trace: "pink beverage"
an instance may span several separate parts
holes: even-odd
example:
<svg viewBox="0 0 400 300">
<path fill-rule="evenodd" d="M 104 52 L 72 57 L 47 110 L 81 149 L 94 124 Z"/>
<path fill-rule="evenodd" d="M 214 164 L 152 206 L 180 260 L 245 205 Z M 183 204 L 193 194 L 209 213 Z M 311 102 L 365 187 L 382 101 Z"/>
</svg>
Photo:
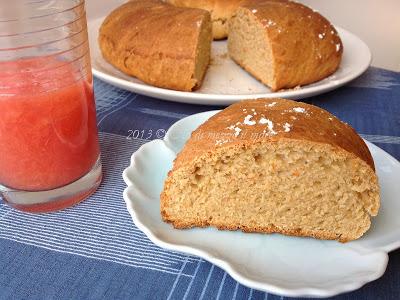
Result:
<svg viewBox="0 0 400 300">
<path fill-rule="evenodd" d="M 84 5 L 83 1 L 44 1 L 36 2 L 20 0 L 16 12 L 19 16 L 22 11 L 34 18 L 29 19 L 22 17 L 20 22 L 14 27 L 24 32 L 5 35 L 4 24 L 0 25 L 0 68 L 0 191 L 5 201 L 15 208 L 32 212 L 50 211 L 64 208 L 83 200 L 97 188 L 101 180 L 101 168 L 90 62 L 88 46 Z M 3 47 L 5 38 L 12 47 Z M 29 33 L 24 33 L 28 24 L 32 27 Z M 29 45 L 23 45 L 27 34 Z M 46 19 L 39 23 L 41 13 Z M 55 23 L 50 23 L 52 15 Z"/>
</svg>

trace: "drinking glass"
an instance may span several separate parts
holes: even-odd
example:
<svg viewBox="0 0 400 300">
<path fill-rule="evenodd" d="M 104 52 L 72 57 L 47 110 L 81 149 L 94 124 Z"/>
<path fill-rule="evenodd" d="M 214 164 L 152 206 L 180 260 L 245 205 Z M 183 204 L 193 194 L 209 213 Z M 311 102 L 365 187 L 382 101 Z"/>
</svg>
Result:
<svg viewBox="0 0 400 300">
<path fill-rule="evenodd" d="M 101 182 L 102 174 L 91 69 L 84 0 L 14 0 L 0 6 L 0 192 L 3 200 L 16 209 L 31 212 L 43 212 L 61 209 L 81 201 L 94 192 Z"/>
</svg>

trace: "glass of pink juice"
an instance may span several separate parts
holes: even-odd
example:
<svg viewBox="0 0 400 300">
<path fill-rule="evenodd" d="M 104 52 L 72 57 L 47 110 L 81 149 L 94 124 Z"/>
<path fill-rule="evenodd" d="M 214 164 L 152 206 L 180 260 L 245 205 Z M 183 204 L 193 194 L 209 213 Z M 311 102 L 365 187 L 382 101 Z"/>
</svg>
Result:
<svg viewBox="0 0 400 300">
<path fill-rule="evenodd" d="M 3 200 L 13 207 L 22 210 L 32 212 L 43 212 L 61 209 L 81 201 L 97 189 L 102 177 L 91 69 L 87 33 L 84 0 L 35 1 L 27 0 L 16 0 L 7 12 L 7 16 L 0 14 L 0 192 Z"/>
</svg>

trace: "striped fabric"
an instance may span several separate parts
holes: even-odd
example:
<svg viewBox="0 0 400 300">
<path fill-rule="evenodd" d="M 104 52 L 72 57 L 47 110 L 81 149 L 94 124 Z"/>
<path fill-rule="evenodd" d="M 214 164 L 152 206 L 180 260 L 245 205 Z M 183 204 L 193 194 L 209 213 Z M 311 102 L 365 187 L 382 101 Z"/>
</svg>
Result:
<svg viewBox="0 0 400 300">
<path fill-rule="evenodd" d="M 162 101 L 134 94 L 95 80 L 95 87 L 104 173 L 104 180 L 95 194 L 77 206 L 62 211 L 46 214 L 25 214 L 10 208 L 0 201 L 0 270 L 0 299 L 285 299 L 278 296 L 247 288 L 239 284 L 221 269 L 199 258 L 162 249 L 154 245 L 133 223 L 122 198 L 122 191 L 126 187 L 121 177 L 122 170 L 128 165 L 131 154 L 148 141 L 158 137 L 177 120 L 194 113 L 219 108 L 207 106 L 199 106 Z M 400 153 L 400 74 L 370 67 L 367 73 L 349 85 L 327 94 L 305 100 L 330 111 L 349 123 L 368 140 L 375 143 L 398 159 Z M 334 299 L 397 299 L 400 294 L 400 251 L 391 253 L 388 269 L 384 277 L 354 292 L 339 296 Z"/>
<path fill-rule="evenodd" d="M 74 254 L 101 260 L 113 262 L 130 266 L 163 272 L 175 275 L 179 273 L 185 260 L 189 266 L 197 263 L 199 259 L 168 251 L 159 248 L 149 241 L 142 232 L 132 226 L 132 221 L 123 201 L 120 201 L 125 184 L 120 180 L 120 176 L 132 152 L 142 145 L 144 141 L 136 140 L 132 142 L 121 136 L 107 133 L 101 133 L 100 138 L 102 148 L 103 164 L 106 171 L 102 184 L 97 193 L 79 205 L 79 209 L 72 208 L 50 214 L 27 214 L 14 210 L 2 203 L 1 207 L 4 212 L 0 220 L 0 237 L 56 251 Z M 192 277 L 195 267 L 188 267 L 183 270 L 182 275 Z"/>
</svg>

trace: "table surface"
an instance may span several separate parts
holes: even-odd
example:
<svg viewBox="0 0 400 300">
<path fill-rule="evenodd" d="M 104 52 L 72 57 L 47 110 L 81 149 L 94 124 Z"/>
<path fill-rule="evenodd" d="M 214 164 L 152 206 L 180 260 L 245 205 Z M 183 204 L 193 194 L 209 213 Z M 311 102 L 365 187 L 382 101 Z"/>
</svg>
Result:
<svg viewBox="0 0 400 300">
<path fill-rule="evenodd" d="M 0 299 L 276 299 L 285 298 L 245 287 L 234 280 L 221 269 L 199 258 L 161 249 L 150 242 L 144 234 L 135 227 L 126 209 L 122 194 L 125 185 L 121 176 L 123 169 L 128 166 L 131 154 L 149 140 L 156 138 L 178 120 L 188 115 L 221 107 L 200 106 L 161 101 L 122 90 L 95 79 L 95 89 L 104 174 L 104 179 L 98 191 L 87 200 L 76 206 L 62 211 L 46 214 L 25 214 L 12 209 L 0 201 L 0 292 Z M 306 99 L 304 101 L 324 108 L 350 124 L 365 138 L 400 160 L 400 73 L 370 67 L 366 73 L 346 86 L 326 94 Z M 333 299 L 400 299 L 400 249 L 391 253 L 387 271 L 381 278 L 356 291 L 338 296 Z M 127 139 L 130 129 L 143 132 L 142 139 Z"/>
</svg>

